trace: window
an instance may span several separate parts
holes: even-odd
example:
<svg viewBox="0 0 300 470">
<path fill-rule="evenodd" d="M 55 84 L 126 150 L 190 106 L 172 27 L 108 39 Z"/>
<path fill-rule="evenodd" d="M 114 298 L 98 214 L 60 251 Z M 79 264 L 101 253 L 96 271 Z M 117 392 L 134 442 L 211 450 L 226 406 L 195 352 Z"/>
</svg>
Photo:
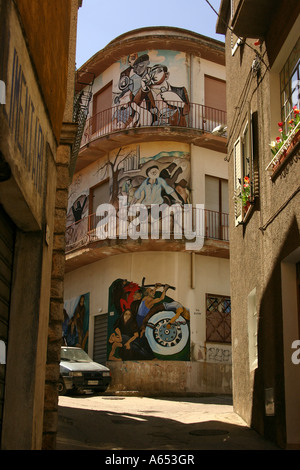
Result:
<svg viewBox="0 0 300 470">
<path fill-rule="evenodd" d="M 109 179 L 106 179 L 95 186 L 90 188 L 90 196 L 89 205 L 90 209 L 89 222 L 89 231 L 91 237 L 96 235 L 96 228 L 99 221 L 100 217 L 96 215 L 97 208 L 103 204 L 108 204 L 110 199 Z"/>
<path fill-rule="evenodd" d="M 254 181 L 253 160 L 252 117 L 249 110 L 246 121 L 243 126 L 241 134 L 234 144 L 234 189 L 235 211 L 235 225 L 240 224 L 244 219 L 248 211 L 250 206 L 254 201 Z"/>
<path fill-rule="evenodd" d="M 231 343 L 231 301 L 230 297 L 225 296 L 206 294 L 206 342 Z"/>
<path fill-rule="evenodd" d="M 293 115 L 293 106 L 297 106 L 299 110 L 300 102 L 300 38 L 299 38 L 290 55 L 280 73 L 280 84 L 281 106 L 281 118 L 284 125 L 284 129 L 287 134 L 288 128 L 288 123 Z"/>
<path fill-rule="evenodd" d="M 222 240 L 228 240 L 229 236 L 229 223 L 228 216 L 229 212 L 228 195 L 228 180 L 206 175 L 205 178 L 205 207 L 206 229 L 205 236 L 208 238 L 212 238 Z"/>
<path fill-rule="evenodd" d="M 109 179 L 106 179 L 95 186 L 90 188 L 90 212 L 91 214 L 95 214 L 98 206 L 102 204 L 106 204 L 109 203 L 110 198 Z"/>
<path fill-rule="evenodd" d="M 241 141 L 240 136 L 236 142 L 235 141 L 234 148 L 234 189 L 235 211 L 235 224 L 238 225 L 242 220 L 242 201 L 239 196 L 240 196 L 241 192 L 242 171 L 241 156 Z"/>
<path fill-rule="evenodd" d="M 112 83 L 110 83 L 93 96 L 93 115 L 92 132 L 94 133 L 104 128 L 111 125 L 112 115 Z M 108 127 L 107 131 L 111 130 Z"/>
<path fill-rule="evenodd" d="M 205 75 L 205 105 L 209 107 L 217 109 L 217 110 L 226 111 L 226 82 L 220 79 L 213 77 Z"/>
<path fill-rule="evenodd" d="M 226 82 L 220 79 L 219 79 L 205 75 L 205 83 L 204 87 L 205 91 L 205 113 L 203 122 L 205 131 L 211 132 L 214 128 L 222 123 L 226 123 Z"/>
</svg>

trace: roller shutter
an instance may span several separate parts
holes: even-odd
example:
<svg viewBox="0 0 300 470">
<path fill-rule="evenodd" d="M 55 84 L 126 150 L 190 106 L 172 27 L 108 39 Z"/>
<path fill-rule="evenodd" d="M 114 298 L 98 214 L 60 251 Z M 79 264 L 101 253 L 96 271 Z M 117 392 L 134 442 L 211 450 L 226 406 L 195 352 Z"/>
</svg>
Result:
<svg viewBox="0 0 300 470">
<path fill-rule="evenodd" d="M 107 332 L 108 314 L 102 314 L 94 317 L 94 338 L 93 359 L 94 361 L 105 365 L 107 358 Z"/>
</svg>

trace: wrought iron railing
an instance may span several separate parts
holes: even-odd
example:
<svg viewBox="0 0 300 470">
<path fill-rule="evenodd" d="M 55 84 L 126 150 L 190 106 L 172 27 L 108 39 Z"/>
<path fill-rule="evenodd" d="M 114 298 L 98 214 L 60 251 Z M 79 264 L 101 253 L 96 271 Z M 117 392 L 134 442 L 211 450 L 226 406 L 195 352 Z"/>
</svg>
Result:
<svg viewBox="0 0 300 470">
<path fill-rule="evenodd" d="M 182 106 L 182 102 L 176 101 L 165 103 L 162 101 L 156 101 L 154 106 L 150 109 L 146 109 L 144 105 L 139 106 L 134 103 L 123 104 L 109 108 L 94 115 L 87 120 L 81 143 L 82 146 L 98 138 L 117 131 L 140 127 L 163 127 L 167 126 L 184 127 L 210 133 L 218 126 L 226 126 L 226 112 L 221 110 L 194 103 L 189 103 L 189 105 Z"/>
<path fill-rule="evenodd" d="M 92 98 L 92 88 L 94 81 L 94 74 L 88 72 L 89 81 L 81 83 L 77 79 L 77 84 L 85 85 L 85 89 L 78 92 L 76 90 L 75 92 L 73 108 L 73 122 L 77 123 L 78 125 L 76 136 L 73 145 L 72 145 L 69 170 L 70 178 L 72 179 L 75 169 L 78 155 L 81 144 L 83 134 L 86 126 L 86 122 L 88 114 L 89 105 Z"/>
<path fill-rule="evenodd" d="M 201 228 L 200 235 L 205 239 L 219 240 L 229 242 L 229 214 L 205 209 L 197 207 L 192 207 L 192 214 L 193 226 L 191 230 L 199 234 L 198 229 Z M 103 241 L 105 239 L 100 236 L 99 225 L 103 226 L 103 215 L 102 217 L 94 213 L 82 219 L 67 226 L 66 231 L 66 254 L 95 242 Z M 179 218 L 173 214 L 170 214 L 170 225 L 164 224 L 163 217 L 159 218 L 158 238 L 161 239 L 180 240 L 178 239 L 192 240 L 191 235 L 192 232 L 188 233 L 187 228 L 183 219 L 184 215 L 179 212 Z M 113 240 L 116 239 L 121 240 L 126 232 L 128 225 L 134 217 L 126 217 L 126 227 L 124 232 L 124 223 L 117 218 L 111 225 L 107 224 L 107 239 Z M 153 233 L 149 227 L 148 238 L 151 239 Z M 147 223 L 153 224 L 153 220 L 149 217 Z M 198 228 L 195 227 L 196 222 Z"/>
</svg>

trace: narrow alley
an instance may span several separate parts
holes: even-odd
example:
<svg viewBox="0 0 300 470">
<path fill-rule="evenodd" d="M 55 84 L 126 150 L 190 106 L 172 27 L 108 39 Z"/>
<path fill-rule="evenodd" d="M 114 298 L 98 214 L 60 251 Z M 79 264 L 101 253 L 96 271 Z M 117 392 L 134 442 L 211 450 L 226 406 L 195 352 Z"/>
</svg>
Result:
<svg viewBox="0 0 300 470">
<path fill-rule="evenodd" d="M 84 450 L 135 451 L 141 450 L 152 451 L 158 450 L 165 451 L 179 451 L 191 450 L 195 452 L 195 457 L 198 450 L 280 450 L 276 446 L 261 437 L 247 426 L 243 420 L 233 411 L 231 396 L 218 396 L 181 398 L 177 397 L 164 397 L 152 398 L 136 396 L 124 396 L 110 395 L 96 396 L 86 395 L 75 397 L 67 396 L 59 398 L 59 417 L 57 441 L 57 450 Z"/>
</svg>

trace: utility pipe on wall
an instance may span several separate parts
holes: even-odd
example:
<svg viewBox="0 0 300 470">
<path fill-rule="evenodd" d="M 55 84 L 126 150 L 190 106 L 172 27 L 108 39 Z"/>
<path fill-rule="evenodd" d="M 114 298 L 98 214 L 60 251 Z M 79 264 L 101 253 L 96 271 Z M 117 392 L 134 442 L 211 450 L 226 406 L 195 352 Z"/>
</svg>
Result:
<svg viewBox="0 0 300 470">
<path fill-rule="evenodd" d="M 193 251 L 191 254 L 191 288 L 194 289 L 195 289 L 195 254 Z"/>
</svg>

